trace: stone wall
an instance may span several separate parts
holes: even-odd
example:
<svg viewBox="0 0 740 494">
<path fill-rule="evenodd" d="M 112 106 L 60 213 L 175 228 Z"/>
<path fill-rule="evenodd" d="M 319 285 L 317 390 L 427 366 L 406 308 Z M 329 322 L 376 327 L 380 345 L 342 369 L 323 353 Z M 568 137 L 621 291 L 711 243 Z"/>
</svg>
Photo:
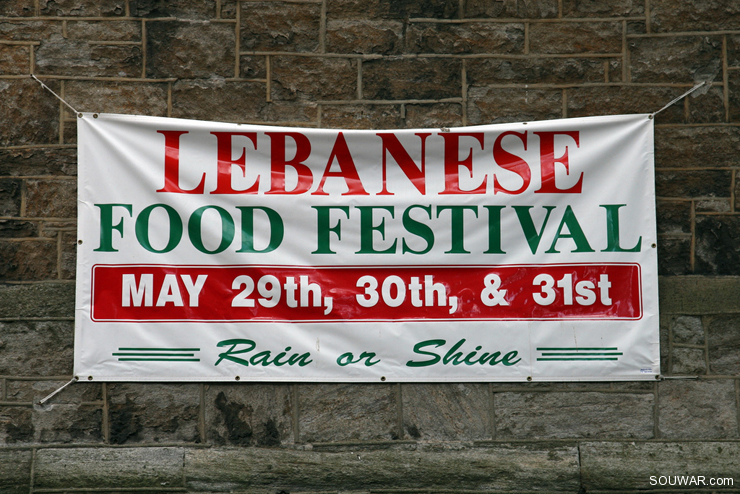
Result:
<svg viewBox="0 0 740 494">
<path fill-rule="evenodd" d="M 700 475 L 706 478 L 733 478 L 734 485 L 713 490 L 740 489 L 740 2 L 716 0 L 363 0 L 1 0 L 0 15 L 0 492 L 375 492 L 627 492 L 639 489 L 696 490 L 650 484 L 650 476 Z M 74 384 L 42 406 L 39 400 L 72 378 L 76 222 L 76 138 L 74 113 L 28 77 L 33 72 L 79 111 L 131 113 L 235 122 L 354 128 L 433 127 L 653 111 L 702 80 L 713 81 L 707 93 L 686 99 L 656 116 L 656 148 L 663 381 L 653 383 L 407 384 Z"/>
</svg>

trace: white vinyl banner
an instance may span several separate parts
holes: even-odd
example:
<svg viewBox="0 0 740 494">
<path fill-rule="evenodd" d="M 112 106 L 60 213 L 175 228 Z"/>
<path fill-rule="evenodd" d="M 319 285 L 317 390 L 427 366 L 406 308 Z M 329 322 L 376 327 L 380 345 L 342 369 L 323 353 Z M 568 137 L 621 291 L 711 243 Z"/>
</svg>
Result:
<svg viewBox="0 0 740 494">
<path fill-rule="evenodd" d="M 652 118 L 648 115 L 609 116 L 445 129 L 337 130 L 254 126 L 153 117 L 84 113 L 78 119 L 79 177 L 79 222 L 74 373 L 81 379 L 99 381 L 301 381 L 344 382 L 654 380 L 659 374 L 658 302 Z"/>
</svg>

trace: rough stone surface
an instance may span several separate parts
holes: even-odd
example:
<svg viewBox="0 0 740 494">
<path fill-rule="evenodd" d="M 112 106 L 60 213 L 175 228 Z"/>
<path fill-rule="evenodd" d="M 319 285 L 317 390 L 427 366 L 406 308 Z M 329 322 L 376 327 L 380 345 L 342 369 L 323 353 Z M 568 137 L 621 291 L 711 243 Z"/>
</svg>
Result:
<svg viewBox="0 0 740 494">
<path fill-rule="evenodd" d="M 655 128 L 655 145 L 656 167 L 689 167 L 696 168 L 713 167 L 711 168 L 740 166 L 740 129 L 733 127 L 714 127 L 704 126 L 682 128 L 678 127 L 660 128 Z M 719 141 L 724 144 L 718 146 Z"/>
<path fill-rule="evenodd" d="M 46 16 L 83 16 L 87 17 L 104 16 L 121 16 L 125 14 L 125 0 L 39 0 L 39 4 L 40 14 Z"/>
<path fill-rule="evenodd" d="M 125 383 L 109 385 L 110 415 L 110 440 L 112 444 L 148 443 L 199 442 L 198 418 L 200 398 L 199 386 L 195 384 L 150 384 L 146 386 Z"/>
<path fill-rule="evenodd" d="M 648 37 L 632 39 L 629 42 L 632 81 L 650 83 L 677 83 L 686 82 L 693 83 L 716 79 L 722 68 L 721 60 L 722 42 L 722 37 L 692 36 L 682 37 Z"/>
<path fill-rule="evenodd" d="M 0 80 L 0 115 L 2 115 L 3 127 L 0 137 L 0 146 L 16 146 L 26 144 L 50 144 L 58 140 L 59 125 L 57 119 L 46 118 L 50 115 L 59 114 L 58 101 L 46 92 L 33 80 Z M 59 91 L 59 84 L 50 82 L 49 86 L 52 90 Z"/>
<path fill-rule="evenodd" d="M 104 113 L 136 114 L 154 116 L 167 116 L 167 83 L 149 84 L 118 82 L 119 83 L 89 81 L 71 81 L 66 84 L 66 91 L 69 95 L 67 101 L 79 111 L 92 111 Z"/>
<path fill-rule="evenodd" d="M 30 63 L 31 49 L 27 46 L 0 45 L 0 73 L 3 74 L 13 75 L 26 74 L 30 73 L 31 67 Z"/>
<path fill-rule="evenodd" d="M 58 175 L 75 176 L 77 169 L 77 153 L 75 148 L 69 148 L 53 147 L 49 148 L 32 148 L 0 149 L 0 176 L 35 175 Z"/>
<path fill-rule="evenodd" d="M 414 104 L 405 106 L 406 115 L 405 122 L 407 128 L 424 128 L 447 127 L 457 127 L 462 126 L 462 108 L 460 104 Z"/>
<path fill-rule="evenodd" d="M 76 218 L 76 197 L 77 191 L 76 182 L 72 180 L 56 179 L 51 180 L 35 179 L 26 180 L 26 216 L 33 217 L 64 218 Z"/>
<path fill-rule="evenodd" d="M 430 18 L 453 19 L 459 17 L 459 0 L 399 0 L 391 2 L 380 0 L 327 0 L 327 18 L 332 19 L 346 19 L 363 18 L 386 19 L 397 19 L 404 20 L 410 18 Z"/>
<path fill-rule="evenodd" d="M 691 203 L 688 201 L 672 201 L 658 200 L 656 210 L 658 234 L 691 234 Z"/>
<path fill-rule="evenodd" d="M 565 54 L 578 53 L 582 54 L 597 53 L 601 54 L 620 53 L 622 49 L 622 27 L 620 22 L 592 22 L 588 23 L 572 22 L 565 22 L 561 23 L 534 23 L 530 25 L 530 53 Z"/>
<path fill-rule="evenodd" d="M 582 474 L 582 486 L 587 491 L 614 490 L 634 491 L 657 488 L 650 484 L 650 476 L 671 475 L 703 476 L 707 479 L 712 478 L 727 478 L 740 470 L 740 444 L 735 442 L 658 442 L 654 443 L 628 442 L 617 443 L 601 442 L 581 443 L 579 448 Z"/>
<path fill-rule="evenodd" d="M 36 66 L 38 74 L 50 74 L 71 76 L 136 77 L 141 75 L 143 58 L 141 47 L 137 45 L 113 45 L 97 44 L 82 40 L 66 39 L 59 35 L 53 35 L 48 39 L 42 41 L 36 52 Z"/>
<path fill-rule="evenodd" d="M 239 83 L 220 80 L 212 81 L 181 81 L 174 84 L 172 92 L 173 106 L 172 116 L 178 118 L 188 118 L 204 120 L 214 120 L 213 108 L 219 108 L 219 119 L 224 121 L 239 122 L 250 118 L 257 119 L 266 105 L 266 93 L 265 84 L 250 82 Z"/>
<path fill-rule="evenodd" d="M 591 17 L 637 17 L 644 16 L 645 12 L 645 3 L 639 0 L 595 0 L 586 2 L 578 0 L 563 0 L 563 16 L 576 18 Z"/>
<path fill-rule="evenodd" d="M 545 0 L 533 2 L 509 1 L 466 0 L 464 1 L 464 9 L 465 17 L 484 18 L 555 18 L 558 14 L 558 4 L 557 0 Z"/>
<path fill-rule="evenodd" d="M 272 58 L 272 98 L 276 101 L 289 101 L 297 99 L 320 100 L 346 100 L 356 97 L 357 91 L 357 61 L 349 59 L 333 58 L 301 57 L 277 56 Z"/>
<path fill-rule="evenodd" d="M 38 226 L 37 222 L 13 220 L 0 220 L 0 238 L 15 238 L 34 237 L 38 236 Z"/>
<path fill-rule="evenodd" d="M 538 58 L 514 59 L 476 58 L 466 61 L 466 68 L 467 82 L 472 85 L 521 83 L 528 84 L 537 84 L 541 83 L 560 84 L 576 80 L 591 82 L 605 82 L 606 61 L 599 59 L 570 58 L 566 59 Z"/>
<path fill-rule="evenodd" d="M 207 439 L 215 444 L 221 445 L 273 447 L 293 443 L 293 418 L 294 406 L 290 385 L 237 384 L 239 385 L 208 385 L 205 396 L 206 410 Z"/>
<path fill-rule="evenodd" d="M 740 313 L 740 276 L 725 276 L 719 277 L 703 276 L 664 277 L 659 278 L 660 306 L 662 314 L 679 314 L 683 315 L 690 314 L 696 315 L 721 314 L 727 313 L 734 314 Z"/>
<path fill-rule="evenodd" d="M 674 347 L 672 354 L 671 374 L 676 375 L 703 375 L 707 373 L 706 357 L 704 349 Z"/>
<path fill-rule="evenodd" d="M 35 406 L 33 411 L 32 420 L 34 430 L 33 439 L 35 443 L 58 444 L 72 443 L 77 444 L 103 444 L 103 436 L 102 418 L 103 414 L 102 407 L 94 406 L 84 406 L 68 404 L 46 404 L 42 406 Z"/>
<path fill-rule="evenodd" d="M 734 380 L 701 380 L 699 381 L 664 381 L 659 384 L 659 427 L 662 439 L 733 439 L 738 437 L 738 422 Z"/>
<path fill-rule="evenodd" d="M 498 54 L 521 54 L 524 50 L 524 24 L 475 23 L 453 24 L 447 23 L 441 24 L 425 23 L 412 23 L 406 30 L 406 51 L 412 53 L 423 53 L 464 54 L 475 53 Z"/>
<path fill-rule="evenodd" d="M 709 363 L 712 374 L 727 375 L 731 375 L 736 376 L 740 375 L 740 316 L 720 316 L 712 319 L 708 325 L 707 332 Z"/>
<path fill-rule="evenodd" d="M 380 384 L 343 385 L 327 384 L 302 386 L 299 395 L 299 442 L 334 442 L 343 441 L 394 440 L 400 437 L 397 414 L 398 398 L 396 386 Z"/>
<path fill-rule="evenodd" d="M 740 274 L 740 233 L 740 216 L 730 215 L 726 216 L 706 216 L 698 217 L 696 223 L 696 272 L 703 274 L 736 275 Z"/>
<path fill-rule="evenodd" d="M 157 78 L 169 78 L 173 77 L 186 79 L 195 78 L 234 77 L 235 39 L 234 27 L 230 24 L 203 22 L 152 21 L 147 23 L 147 76 Z"/>
<path fill-rule="evenodd" d="M 321 5 L 314 3 L 301 3 L 297 4 L 286 2 L 242 2 L 241 7 L 241 46 L 242 50 L 251 52 L 278 51 L 286 51 L 313 52 L 318 51 Z"/>
<path fill-rule="evenodd" d="M 620 114 L 643 113 L 658 111 L 664 102 L 668 102 L 685 92 L 683 88 L 658 87 L 628 87 L 611 86 L 607 87 L 589 87 L 575 88 L 568 91 L 568 117 Z M 656 116 L 656 124 L 669 123 L 683 123 L 685 119 L 683 109 L 678 105 L 674 105 Z"/>
<path fill-rule="evenodd" d="M 9 281 L 38 281 L 53 280 L 58 278 L 57 263 L 57 248 L 56 241 L 49 239 L 33 239 L 35 240 L 0 241 L 0 257 L 4 262 L 0 267 L 0 280 Z"/>
<path fill-rule="evenodd" d="M 487 384 L 442 384 L 438 385 L 418 384 L 402 385 L 404 415 L 403 420 L 404 438 L 424 441 L 435 440 L 441 441 L 458 440 L 474 441 L 490 439 L 492 435 L 490 416 L 491 402 Z"/>
<path fill-rule="evenodd" d="M 670 170 L 658 169 L 655 176 L 656 186 L 656 196 L 661 197 L 680 197 L 684 198 L 715 197 L 726 197 L 730 195 L 732 179 L 732 172 L 728 170 Z"/>
<path fill-rule="evenodd" d="M 17 17 L 26 17 L 34 15 L 34 7 L 33 3 L 26 0 L 7 0 L 0 5 L 0 16 Z"/>
<path fill-rule="evenodd" d="M 32 451 L 0 450 L 0 489 L 10 494 L 23 493 L 28 492 L 28 485 L 30 484 Z"/>
<path fill-rule="evenodd" d="M 15 216 L 19 215 L 21 207 L 22 181 L 17 179 L 0 179 L 0 216 Z"/>
<path fill-rule="evenodd" d="M 73 329 L 73 323 L 64 321 L 43 321 L 41 322 L 0 322 L 0 375 L 25 376 L 56 376 L 65 375 L 72 376 Z M 30 352 L 29 349 L 38 349 Z"/>
<path fill-rule="evenodd" d="M 650 9 L 650 20 L 653 31 L 662 33 L 669 32 L 683 32 L 709 30 L 735 29 L 740 21 L 740 5 L 733 2 L 728 2 L 721 0 L 699 0 L 677 4 L 669 0 L 651 0 Z"/>
<path fill-rule="evenodd" d="M 32 410 L 30 407 L 10 406 L 0 406 L 0 446 L 7 445 L 16 445 L 31 442 L 35 431 L 32 419 Z"/>
<path fill-rule="evenodd" d="M 653 435 L 653 394 L 620 394 L 589 392 L 554 392 L 552 393 L 495 393 L 494 400 L 497 439 L 524 439 L 543 438 L 552 439 L 601 437 L 606 438 L 619 438 L 650 439 Z"/>
<path fill-rule="evenodd" d="M 562 118 L 562 91 L 558 90 L 484 87 L 469 87 L 468 94 L 467 115 L 469 124 L 477 125 L 482 124 L 555 119 Z"/>
<path fill-rule="evenodd" d="M 683 344 L 704 345 L 705 341 L 705 334 L 701 318 L 692 316 L 680 316 L 673 319 L 670 325 L 674 343 Z"/>
<path fill-rule="evenodd" d="M 66 384 L 69 380 L 50 380 L 42 378 L 31 380 L 19 380 L 7 379 L 6 384 L 5 400 L 19 404 L 31 405 L 38 402 Z M 103 396 L 102 385 L 98 383 L 77 382 L 65 388 L 64 392 L 55 395 L 51 401 L 47 402 L 44 406 L 59 405 L 78 405 L 96 403 L 102 404 Z"/>
<path fill-rule="evenodd" d="M 419 58 L 417 59 L 393 59 L 371 60 L 363 62 L 362 66 L 363 76 L 363 95 L 364 99 L 387 100 L 420 99 L 439 99 L 461 97 L 461 87 L 460 70 L 462 62 L 455 59 L 433 58 Z"/>
<path fill-rule="evenodd" d="M 390 20 L 382 21 L 356 20 L 333 20 L 327 22 L 327 31 L 326 48 L 329 53 L 384 54 L 399 54 L 403 49 L 403 32 L 404 26 L 402 22 Z"/>
<path fill-rule="evenodd" d="M 182 487 L 184 449 L 179 448 L 161 447 L 151 448 L 121 449 L 106 448 L 84 449 L 43 449 L 38 451 L 35 466 L 34 487 L 41 488 L 115 488 L 122 490 L 139 487 L 157 488 L 166 487 Z"/>
<path fill-rule="evenodd" d="M 525 484 L 532 490 L 575 492 L 579 487 L 577 450 L 574 446 L 563 445 L 541 448 L 534 445 L 504 445 L 486 448 L 460 449 L 454 453 L 454 459 L 443 451 L 426 450 L 412 451 L 394 449 L 375 451 L 364 451 L 360 448 L 338 453 L 325 453 L 306 451 L 251 449 L 247 450 L 217 449 L 187 450 L 185 461 L 186 486 L 193 491 L 232 491 L 245 488 L 282 490 L 311 489 L 338 491 L 353 490 L 365 491 L 390 485 L 397 489 L 417 489 L 431 488 L 457 491 L 471 489 L 490 491 L 518 490 Z"/>
<path fill-rule="evenodd" d="M 19 317 L 17 318 L 39 317 L 68 318 L 74 316 L 74 300 L 75 286 L 71 283 L 45 283 L 43 284 L 0 285 L 0 318 Z"/>
<path fill-rule="evenodd" d="M 181 19 L 206 19 L 215 17 L 217 1 L 213 0 L 129 0 L 131 13 L 132 16 L 150 18 L 175 17 Z M 221 3 L 226 4 L 223 0 Z"/>
<path fill-rule="evenodd" d="M 322 105 L 321 122 L 321 126 L 327 128 L 367 129 L 370 128 L 381 129 L 390 129 L 403 127 L 403 121 L 400 106 L 392 105 Z"/>
</svg>

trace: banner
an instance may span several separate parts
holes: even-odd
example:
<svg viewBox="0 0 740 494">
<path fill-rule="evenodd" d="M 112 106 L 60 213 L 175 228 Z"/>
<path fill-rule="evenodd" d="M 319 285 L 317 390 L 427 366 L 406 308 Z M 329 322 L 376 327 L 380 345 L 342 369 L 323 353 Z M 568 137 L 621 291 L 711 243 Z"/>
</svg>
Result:
<svg viewBox="0 0 740 494">
<path fill-rule="evenodd" d="M 445 129 L 341 130 L 271 127 L 137 116 L 83 113 L 78 120 L 79 186 L 75 375 L 86 381 L 297 381 L 344 382 L 654 380 L 660 373 L 652 119 L 649 115 L 610 116 Z"/>
</svg>

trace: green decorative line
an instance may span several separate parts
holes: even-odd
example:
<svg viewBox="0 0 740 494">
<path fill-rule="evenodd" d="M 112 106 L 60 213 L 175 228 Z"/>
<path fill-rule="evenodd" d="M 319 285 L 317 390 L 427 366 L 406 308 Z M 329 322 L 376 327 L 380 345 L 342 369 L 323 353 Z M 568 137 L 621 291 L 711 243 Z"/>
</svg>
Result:
<svg viewBox="0 0 740 494">
<path fill-rule="evenodd" d="M 535 359 L 538 361 L 617 361 L 618 357 L 623 355 L 623 352 L 618 352 L 618 347 L 588 347 L 584 348 L 570 347 L 538 347 L 536 350 L 542 353 L 541 358 Z"/>
<path fill-rule="evenodd" d="M 158 361 L 181 362 L 199 362 L 200 358 L 187 358 L 194 357 L 195 353 L 183 353 L 186 352 L 195 352 L 200 351 L 200 348 L 135 348 L 123 347 L 118 349 L 118 352 L 113 352 L 112 355 L 118 357 L 118 361 Z"/>
</svg>

